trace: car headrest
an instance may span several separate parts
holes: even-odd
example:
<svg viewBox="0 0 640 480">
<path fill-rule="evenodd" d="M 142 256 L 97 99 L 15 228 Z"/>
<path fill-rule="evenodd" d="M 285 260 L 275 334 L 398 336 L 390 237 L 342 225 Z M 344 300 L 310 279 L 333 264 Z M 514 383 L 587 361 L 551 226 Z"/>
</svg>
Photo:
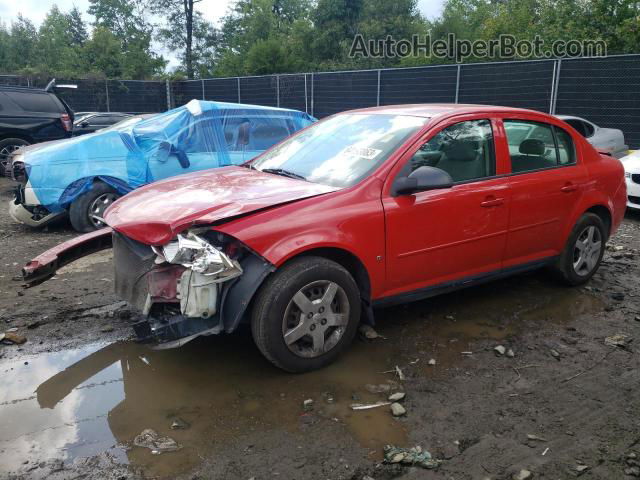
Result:
<svg viewBox="0 0 640 480">
<path fill-rule="evenodd" d="M 546 148 L 545 144 L 542 140 L 536 139 L 526 139 L 520 144 L 519 149 L 519 153 L 527 155 L 533 155 L 540 156 L 545 154 Z"/>
<path fill-rule="evenodd" d="M 445 152 L 447 156 L 447 159 L 454 161 L 473 161 L 476 159 L 477 155 L 478 142 L 473 140 L 459 140 L 453 142 L 446 148 Z"/>
</svg>

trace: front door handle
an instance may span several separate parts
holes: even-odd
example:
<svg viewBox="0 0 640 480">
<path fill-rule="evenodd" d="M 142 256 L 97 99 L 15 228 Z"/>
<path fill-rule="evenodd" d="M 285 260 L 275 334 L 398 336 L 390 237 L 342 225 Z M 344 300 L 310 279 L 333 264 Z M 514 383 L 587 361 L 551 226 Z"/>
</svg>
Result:
<svg viewBox="0 0 640 480">
<path fill-rule="evenodd" d="M 577 186 L 570 182 L 569 182 L 565 184 L 560 190 L 565 193 L 570 193 L 575 191 L 579 188 Z"/>
<path fill-rule="evenodd" d="M 503 204 L 505 199 L 501 198 L 497 198 L 492 196 L 488 196 L 480 205 L 485 208 L 489 208 L 499 206 Z"/>
</svg>

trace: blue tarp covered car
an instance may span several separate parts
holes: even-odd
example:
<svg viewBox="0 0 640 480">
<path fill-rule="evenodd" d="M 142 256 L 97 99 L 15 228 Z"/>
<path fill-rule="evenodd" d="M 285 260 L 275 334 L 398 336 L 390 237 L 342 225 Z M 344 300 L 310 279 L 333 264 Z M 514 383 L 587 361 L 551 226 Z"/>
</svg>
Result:
<svg viewBox="0 0 640 480">
<path fill-rule="evenodd" d="M 88 231 L 104 226 L 102 217 L 107 207 L 119 197 L 145 184 L 184 173 L 224 166 L 241 164 L 253 158 L 286 137 L 311 124 L 316 119 L 303 112 L 287 109 L 238 104 L 193 100 L 186 105 L 137 122 L 129 122 L 91 134 L 63 141 L 34 146 L 14 156 L 12 170 L 14 179 L 21 183 L 10 206 L 10 213 L 15 220 L 31 226 L 42 226 L 67 213 L 75 230 Z"/>
</svg>

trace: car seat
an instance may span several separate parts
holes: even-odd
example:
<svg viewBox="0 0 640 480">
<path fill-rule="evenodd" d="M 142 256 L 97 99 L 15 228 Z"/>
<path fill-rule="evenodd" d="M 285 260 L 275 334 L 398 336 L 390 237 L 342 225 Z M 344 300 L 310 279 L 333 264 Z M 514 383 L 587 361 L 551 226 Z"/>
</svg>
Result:
<svg viewBox="0 0 640 480">
<path fill-rule="evenodd" d="M 519 145 L 519 155 L 515 155 L 511 157 L 512 166 L 512 170 L 514 173 L 548 168 L 556 165 L 555 161 L 545 157 L 546 149 L 546 145 L 542 140 L 536 139 L 526 139 Z"/>
</svg>

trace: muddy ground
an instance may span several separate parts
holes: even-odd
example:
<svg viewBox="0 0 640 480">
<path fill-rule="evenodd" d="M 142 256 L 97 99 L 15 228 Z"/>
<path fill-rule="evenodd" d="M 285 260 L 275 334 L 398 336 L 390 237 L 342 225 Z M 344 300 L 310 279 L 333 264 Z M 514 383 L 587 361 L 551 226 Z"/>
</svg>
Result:
<svg viewBox="0 0 640 480">
<path fill-rule="evenodd" d="M 634 454 L 640 459 L 640 362 L 637 350 L 640 339 L 640 215 L 629 214 L 616 236 L 611 239 L 603 266 L 586 288 L 571 289 L 560 286 L 542 272 L 524 275 L 413 304 L 377 311 L 377 330 L 384 338 L 357 341 L 347 355 L 325 370 L 305 375 L 287 375 L 272 367 L 257 352 L 246 329 L 229 336 L 198 340 L 179 350 L 154 351 L 130 341 L 131 312 L 112 294 L 113 280 L 109 253 L 97 254 L 65 269 L 53 280 L 27 291 L 20 287 L 19 268 L 34 255 L 75 235 L 65 223 L 37 233 L 10 221 L 4 207 L 0 209 L 0 239 L 3 254 L 0 275 L 0 332 L 14 329 L 29 340 L 21 346 L 0 344 L 0 478 L 65 478 L 366 479 L 508 479 L 527 469 L 534 478 L 632 478 L 640 475 Z M 384 444 L 426 449 L 443 463 L 435 470 L 381 463 Z M 370 393 L 371 386 L 406 393 L 404 417 L 392 418 L 388 406 L 364 411 L 351 411 L 350 404 L 383 401 L 389 393 Z M 147 427 L 173 439 L 182 449 L 158 454 L 134 444 L 134 438 Z M 604 338 L 621 333 L 638 340 L 618 346 L 606 346 Z M 10 181 L 0 179 L 0 201 L 9 201 Z M 495 355 L 494 347 L 501 345 L 513 351 L 513 357 Z M 393 372 L 398 365 L 406 379 L 402 380 Z M 314 400 L 310 409 L 302 406 L 306 399 Z"/>
</svg>

